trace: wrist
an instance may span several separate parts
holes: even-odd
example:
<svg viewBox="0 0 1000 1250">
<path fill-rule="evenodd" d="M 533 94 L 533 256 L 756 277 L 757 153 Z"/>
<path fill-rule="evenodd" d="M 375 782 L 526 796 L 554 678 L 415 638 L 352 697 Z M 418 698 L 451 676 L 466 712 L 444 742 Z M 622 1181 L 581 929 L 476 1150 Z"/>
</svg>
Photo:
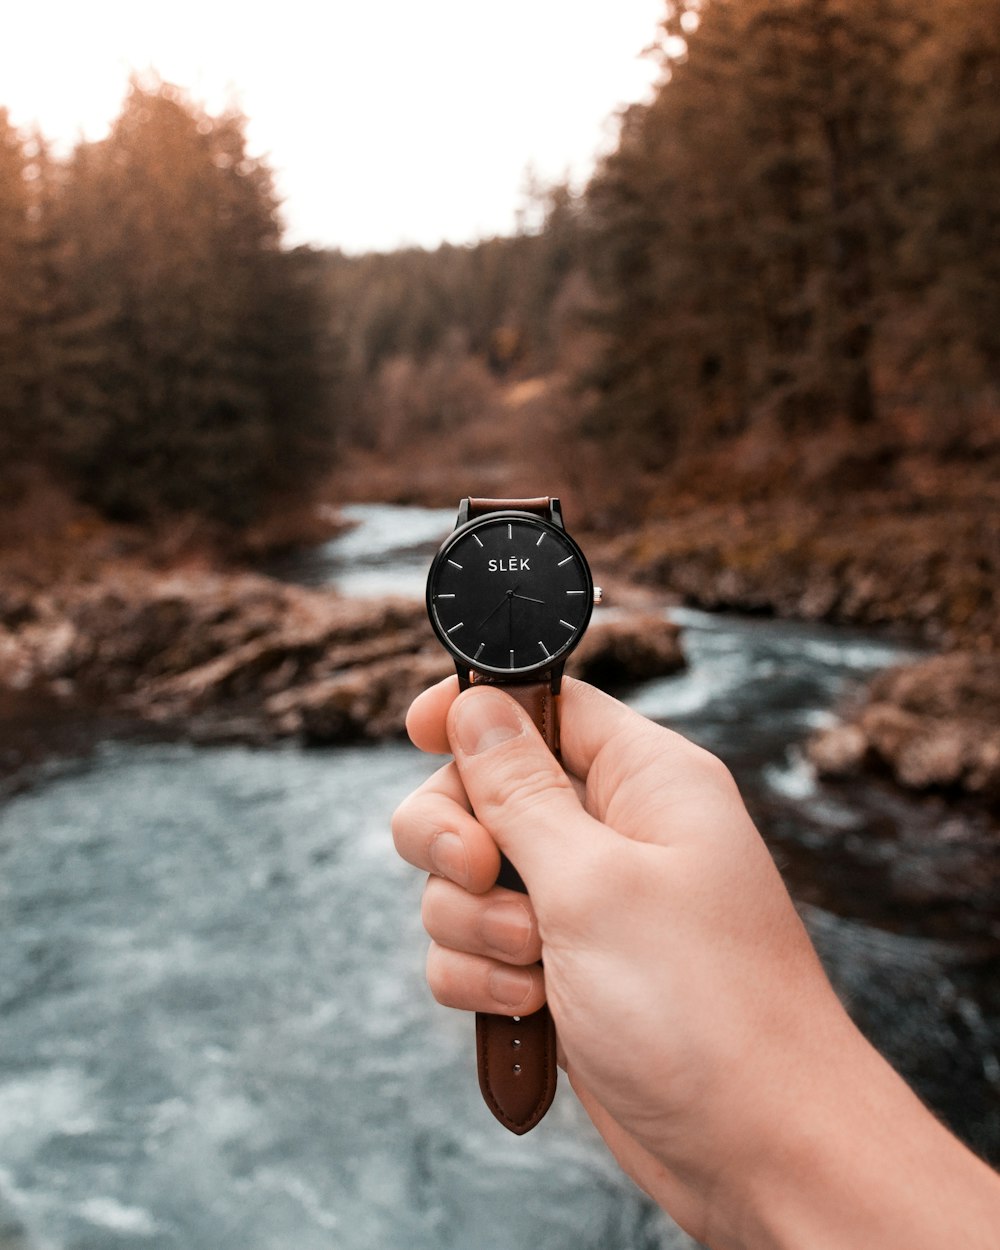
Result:
<svg viewBox="0 0 1000 1250">
<path fill-rule="evenodd" d="M 851 1250 L 862 1245 L 881 1250 L 938 1250 L 945 1245 L 961 1245 L 964 1250 L 989 1250 L 996 1245 L 996 1228 L 1000 1226 L 1000 1178 L 943 1127 L 844 1015 L 842 1025 L 829 1037 L 823 1060 L 810 1066 L 810 1080 L 789 1081 L 788 1098 L 770 1101 L 770 1118 L 742 1162 L 720 1185 L 708 1222 L 708 1244 L 717 1250 Z"/>
</svg>

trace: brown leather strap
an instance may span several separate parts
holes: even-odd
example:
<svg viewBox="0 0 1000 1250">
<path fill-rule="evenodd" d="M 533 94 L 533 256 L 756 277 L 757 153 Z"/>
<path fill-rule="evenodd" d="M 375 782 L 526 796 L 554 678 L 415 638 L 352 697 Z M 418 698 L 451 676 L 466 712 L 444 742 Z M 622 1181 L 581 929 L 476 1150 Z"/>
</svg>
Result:
<svg viewBox="0 0 1000 1250">
<path fill-rule="evenodd" d="M 514 1134 L 523 1135 L 538 1124 L 552 1103 L 556 1087 L 556 1032 L 547 1004 L 531 1016 L 515 1017 L 476 1013 L 476 1028 L 479 1083 L 484 1100 L 498 1121 Z"/>
<path fill-rule="evenodd" d="M 551 497 L 539 497 L 523 499 L 500 499 L 474 498 L 470 497 L 468 517 L 472 519 L 491 512 L 513 510 L 531 512 L 549 518 Z"/>
<path fill-rule="evenodd" d="M 520 1135 L 535 1127 L 543 1117 L 553 1101 L 557 1080 L 555 1028 L 547 1004 L 531 1016 L 517 1017 L 477 1013 L 476 1026 L 479 1083 L 484 1099 L 496 1118 L 513 1133 Z M 548 681 L 530 684 L 500 686 L 529 713 L 547 745 L 558 758 L 559 752 L 557 700 Z M 502 855 L 498 884 L 525 893 L 526 889 L 514 866 Z M 494 684 L 490 678 L 472 672 L 472 684 Z"/>
</svg>

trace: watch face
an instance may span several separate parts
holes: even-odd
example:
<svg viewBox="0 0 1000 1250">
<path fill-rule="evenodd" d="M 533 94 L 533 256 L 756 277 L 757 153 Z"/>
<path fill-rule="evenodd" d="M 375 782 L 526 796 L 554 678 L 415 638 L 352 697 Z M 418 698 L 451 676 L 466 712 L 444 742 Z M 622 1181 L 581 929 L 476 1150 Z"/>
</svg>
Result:
<svg viewBox="0 0 1000 1250">
<path fill-rule="evenodd" d="M 500 511 L 461 526 L 446 542 L 431 566 L 427 591 L 428 610 L 433 627 L 444 645 L 463 663 L 478 671 L 499 675 L 524 675 L 544 671 L 568 654 L 587 627 L 593 606 L 593 585 L 589 567 L 579 547 L 558 527 L 528 514 Z"/>
</svg>

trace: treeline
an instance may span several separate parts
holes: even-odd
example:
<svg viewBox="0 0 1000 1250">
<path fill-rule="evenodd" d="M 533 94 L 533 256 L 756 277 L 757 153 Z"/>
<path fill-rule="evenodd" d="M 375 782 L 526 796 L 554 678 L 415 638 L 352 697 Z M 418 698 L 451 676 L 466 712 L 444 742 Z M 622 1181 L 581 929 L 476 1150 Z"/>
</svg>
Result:
<svg viewBox="0 0 1000 1250">
<path fill-rule="evenodd" d="M 776 443 L 836 427 L 868 447 L 887 449 L 906 430 L 940 450 L 973 451 L 998 438 L 1000 403 L 1000 0 L 680 0 L 666 5 L 661 46 L 664 78 L 650 103 L 627 111 L 617 145 L 579 198 L 560 186 L 549 190 L 542 230 L 471 247 L 330 260 L 329 289 L 341 313 L 351 377 L 364 380 L 348 433 L 374 444 L 389 430 L 388 447 L 474 419 L 496 378 L 555 371 L 570 382 L 576 431 L 609 443 L 612 463 L 656 469 L 750 432 Z"/>
<path fill-rule="evenodd" d="M 772 447 L 828 430 L 880 453 L 911 437 L 940 452 L 978 453 L 1000 441 L 1000 0 L 676 0 L 666 5 L 661 44 L 664 77 L 651 102 L 625 113 L 618 142 L 580 196 L 559 185 L 535 194 L 537 228 L 474 245 L 363 256 L 283 249 L 269 169 L 247 156 L 241 115 L 209 116 L 172 87 L 135 82 L 108 137 L 54 161 L 41 138 L 18 134 L 0 112 L 0 479 L 19 458 L 42 459 L 109 515 L 142 518 L 187 508 L 237 525 L 321 480 L 333 457 L 357 445 L 383 460 L 470 455 L 497 467 L 515 411 L 521 423 L 511 439 L 538 459 L 543 404 L 563 446 L 575 434 L 606 480 L 628 495 L 637 472 L 660 470 L 748 435 Z M 511 384 L 542 375 L 552 381 L 529 405 L 508 403 Z"/>
<path fill-rule="evenodd" d="M 259 516 L 275 499 L 317 479 L 332 455 L 337 380 L 321 268 L 308 251 L 284 252 L 270 170 L 246 153 L 244 118 L 235 111 L 212 117 L 170 85 L 134 82 L 107 139 L 78 145 L 67 160 L 54 160 L 41 136 L 19 134 L 0 110 L 0 486 L 25 462 L 42 463 L 69 483 L 74 492 L 113 518 L 145 520 L 188 510 L 235 525 Z"/>
<path fill-rule="evenodd" d="M 617 150 L 603 163 L 588 192 L 590 270 L 600 297 L 604 350 L 589 376 L 599 395 L 591 427 L 615 429 L 643 457 L 657 464 L 687 449 L 764 422 L 781 437 L 844 420 L 863 434 L 893 411 L 921 409 L 932 417 L 939 442 L 975 443 L 985 408 L 996 412 L 1000 383 L 1000 1 L 990 0 L 691 0 L 670 6 L 662 42 L 667 77 L 651 104 L 628 111 Z"/>
<path fill-rule="evenodd" d="M 341 440 L 391 454 L 405 442 L 425 438 L 489 419 L 491 402 L 500 384 L 522 375 L 549 372 L 558 365 L 573 334 L 581 301 L 585 302 L 583 270 L 582 202 L 563 185 L 535 189 L 531 206 L 538 228 L 465 246 L 445 244 L 432 251 L 409 247 L 392 253 L 355 256 L 327 252 L 324 263 L 326 295 L 342 357 L 345 387 L 350 396 L 340 428 Z"/>
</svg>

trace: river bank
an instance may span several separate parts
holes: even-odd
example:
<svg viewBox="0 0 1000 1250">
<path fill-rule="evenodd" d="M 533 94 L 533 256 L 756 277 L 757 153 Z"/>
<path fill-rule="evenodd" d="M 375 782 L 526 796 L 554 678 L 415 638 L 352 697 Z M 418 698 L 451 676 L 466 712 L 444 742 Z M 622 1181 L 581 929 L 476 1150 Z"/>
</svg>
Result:
<svg viewBox="0 0 1000 1250">
<path fill-rule="evenodd" d="M 568 515 L 589 530 L 584 540 L 595 565 L 617 569 L 623 578 L 700 609 L 884 630 L 903 640 L 917 640 L 950 658 L 943 664 L 918 663 L 844 703 L 839 726 L 821 735 L 810 757 L 826 776 L 884 775 L 903 788 L 967 797 L 996 811 L 1000 802 L 1000 700 L 983 701 L 975 691 L 1000 687 L 1000 453 L 984 430 L 982 446 L 960 455 L 938 432 L 909 427 L 901 414 L 891 435 L 862 434 L 846 425 L 789 439 L 772 434 L 733 438 L 710 453 L 684 456 L 674 468 L 652 474 L 636 464 L 627 484 L 607 475 L 599 446 L 582 439 L 561 488 Z M 451 502 L 450 462 L 429 446 L 404 466 L 360 451 L 350 455 L 331 483 L 348 495 L 374 474 L 384 498 L 442 506 Z M 559 409 L 558 379 L 534 379 L 528 402 L 517 402 L 525 383 L 510 386 L 507 418 L 517 432 L 514 444 L 528 454 L 518 480 L 537 482 L 536 462 L 555 437 L 543 414 Z"/>
<path fill-rule="evenodd" d="M 948 439 L 946 417 L 932 429 L 902 413 L 887 414 L 885 429 L 860 430 L 843 421 L 817 431 L 764 429 L 718 441 L 710 451 L 679 450 L 673 462 L 654 469 L 644 465 L 641 447 L 625 448 L 577 435 L 568 461 L 565 444 L 566 381 L 555 374 L 508 383 L 502 390 L 502 442 L 484 449 L 481 430 L 450 430 L 436 439 L 431 433 L 415 448 L 347 449 L 325 487 L 331 497 L 346 501 L 379 500 L 451 509 L 457 502 L 455 463 L 463 465 L 482 494 L 502 494 L 514 480 L 524 491 L 559 494 L 575 534 L 584 534 L 588 552 L 629 579 L 657 586 L 704 610 L 758 612 L 789 619 L 897 629 L 942 650 L 1000 652 L 1000 448 L 986 423 L 978 446 L 958 450 Z M 628 466 L 628 472 L 608 472 L 611 464 Z"/>
<path fill-rule="evenodd" d="M 70 578 L 36 591 L 7 584 L 0 598 L 0 688 L 6 688 L 12 716 L 21 715 L 32 696 L 44 707 L 132 719 L 177 738 L 200 742 L 265 742 L 288 737 L 314 745 L 401 737 L 406 710 L 418 692 L 455 670 L 430 630 L 422 601 L 399 594 L 357 599 L 329 589 L 298 586 L 256 573 L 186 568 L 162 571 L 120 559 L 92 571 L 87 582 Z M 675 672 L 685 665 L 676 625 L 647 609 L 594 624 L 568 670 L 610 688 Z"/>
<path fill-rule="evenodd" d="M 307 510 L 247 537 L 239 552 L 184 524 L 154 535 L 106 521 L 50 492 L 41 526 L 36 505 L 5 530 L 0 553 L 0 689 L 22 703 L 27 693 L 59 720 L 83 716 L 119 718 L 193 741 L 266 741 L 283 736 L 321 744 L 399 736 L 406 708 L 417 691 L 450 670 L 424 619 L 418 582 L 397 595 L 391 577 L 342 597 L 325 585 L 294 585 L 297 556 L 275 565 L 275 549 L 316 551 L 350 529 L 351 520 L 327 503 L 312 507 L 308 549 L 291 541 Z M 697 492 L 677 493 L 673 517 L 656 519 L 657 506 L 646 497 L 630 532 L 585 534 L 593 564 L 623 611 L 613 623 L 598 617 L 572 670 L 612 688 L 678 669 L 683 663 L 676 630 L 663 623 L 663 605 L 676 600 L 701 607 L 896 630 L 901 638 L 923 638 L 952 657 L 946 665 L 919 666 L 841 708 L 842 723 L 820 734 L 809 756 L 827 777 L 883 773 L 905 788 L 969 796 L 996 811 L 1000 805 L 1000 701 L 978 698 L 978 689 L 1000 690 L 996 587 L 1000 582 L 999 536 L 984 518 L 984 485 L 961 493 L 956 481 L 931 473 L 933 487 L 913 468 L 896 471 L 893 489 L 866 490 L 857 483 L 846 501 L 834 504 L 829 480 L 808 508 L 800 498 L 705 502 L 710 474 Z M 8 760 L 32 756 L 31 737 L 0 710 Z M 395 538 L 399 518 L 387 520 L 387 542 Z"/>
</svg>

